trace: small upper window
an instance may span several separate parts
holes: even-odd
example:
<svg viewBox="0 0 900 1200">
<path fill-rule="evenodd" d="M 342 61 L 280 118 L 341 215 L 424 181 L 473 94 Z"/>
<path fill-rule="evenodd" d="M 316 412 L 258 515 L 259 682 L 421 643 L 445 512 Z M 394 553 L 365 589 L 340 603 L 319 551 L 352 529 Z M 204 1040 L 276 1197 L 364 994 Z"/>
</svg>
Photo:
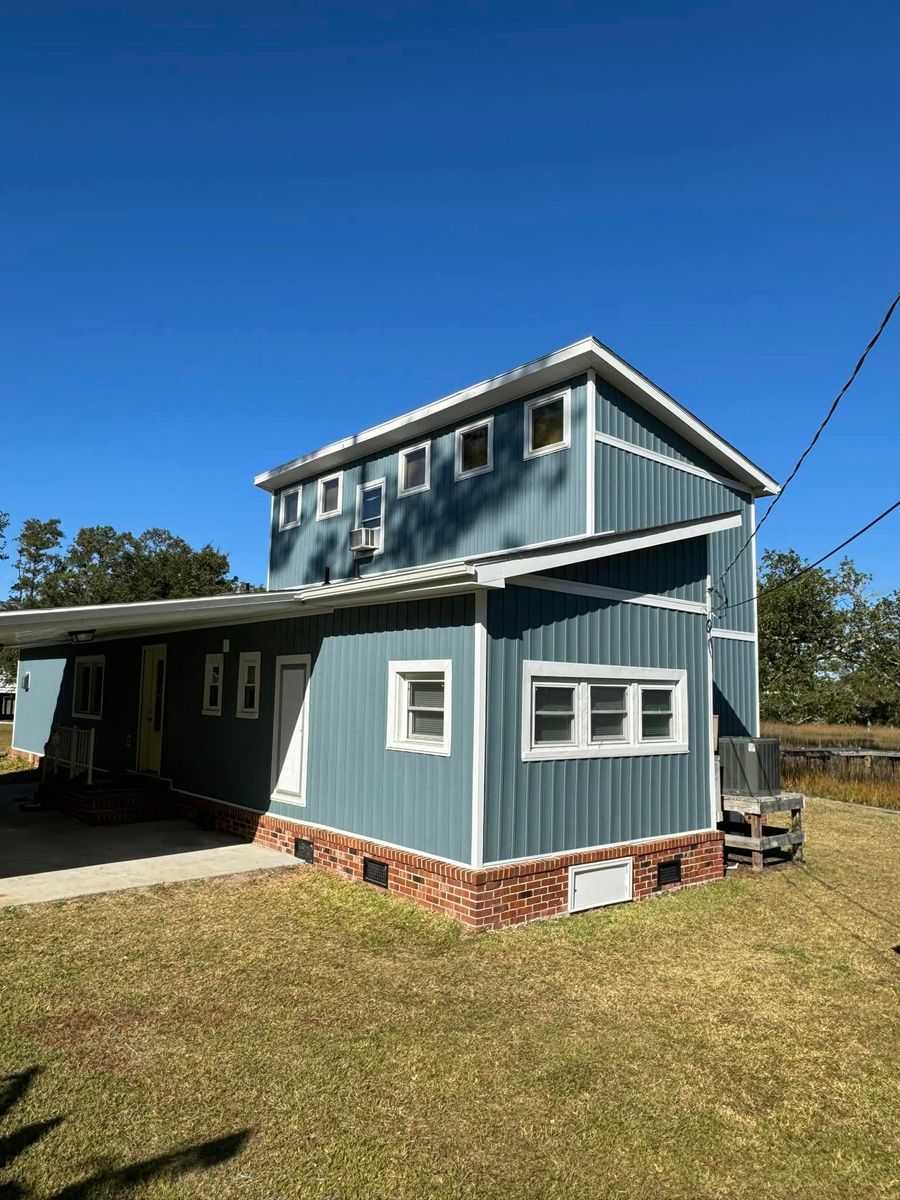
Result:
<svg viewBox="0 0 900 1200">
<path fill-rule="evenodd" d="M 455 476 L 458 479 L 490 471 L 492 467 L 492 451 L 493 419 L 489 418 L 456 431 Z"/>
<path fill-rule="evenodd" d="M 236 716 L 244 718 L 256 718 L 259 714 L 259 683 L 261 652 L 242 652 L 239 657 L 238 684 Z"/>
<path fill-rule="evenodd" d="M 78 657 L 75 662 L 74 691 L 72 712 L 74 716 L 98 719 L 102 716 L 102 709 L 105 662 L 104 656 Z"/>
<path fill-rule="evenodd" d="M 325 519 L 331 517 L 340 515 L 342 508 L 342 481 L 343 477 L 341 473 L 319 479 L 318 486 L 317 520 Z"/>
<path fill-rule="evenodd" d="M 535 457 L 568 447 L 570 443 L 569 424 L 569 398 L 567 393 L 546 399 L 532 400 L 525 405 L 525 457 Z"/>
<path fill-rule="evenodd" d="M 279 528 L 283 530 L 299 524 L 301 515 L 301 497 L 302 489 L 299 487 L 280 493 L 280 507 Z"/>
<path fill-rule="evenodd" d="M 220 716 L 222 711 L 222 700 L 224 657 L 222 653 L 207 654 L 205 660 L 203 702 L 202 715 L 213 715 Z"/>
<path fill-rule="evenodd" d="M 384 480 L 379 480 L 370 484 L 360 485 L 358 490 L 357 509 L 357 522 L 359 526 L 366 528 L 381 528 L 383 521 L 384 495 Z"/>
<path fill-rule="evenodd" d="M 451 663 L 446 660 L 433 661 L 393 662 L 389 663 L 389 678 L 387 748 L 448 756 L 450 751 L 451 695 Z"/>
<path fill-rule="evenodd" d="M 398 496 L 404 496 L 428 490 L 430 486 L 430 459 L 431 443 L 426 443 L 400 451 L 398 463 Z"/>
</svg>

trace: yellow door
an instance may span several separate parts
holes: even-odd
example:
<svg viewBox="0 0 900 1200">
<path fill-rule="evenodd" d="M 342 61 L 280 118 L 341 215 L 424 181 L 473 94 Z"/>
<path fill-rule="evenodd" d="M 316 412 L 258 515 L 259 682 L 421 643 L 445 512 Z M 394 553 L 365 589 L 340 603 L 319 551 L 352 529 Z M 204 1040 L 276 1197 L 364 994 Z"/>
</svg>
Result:
<svg viewBox="0 0 900 1200">
<path fill-rule="evenodd" d="M 138 743 L 137 770 L 158 774 L 161 768 L 161 759 L 166 661 L 166 645 L 147 645 L 143 648 Z"/>
</svg>

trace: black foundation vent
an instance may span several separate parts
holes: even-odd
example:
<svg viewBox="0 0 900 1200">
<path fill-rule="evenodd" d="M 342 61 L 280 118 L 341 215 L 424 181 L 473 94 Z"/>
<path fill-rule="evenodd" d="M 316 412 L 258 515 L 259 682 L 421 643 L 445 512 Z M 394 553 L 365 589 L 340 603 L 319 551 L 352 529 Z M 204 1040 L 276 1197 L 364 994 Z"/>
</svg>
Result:
<svg viewBox="0 0 900 1200">
<path fill-rule="evenodd" d="M 676 858 L 668 861 L 659 863 L 657 871 L 657 887 L 661 888 L 667 886 L 681 882 L 681 860 Z"/>
<path fill-rule="evenodd" d="M 363 880 L 367 882 L 386 889 L 388 885 L 388 864 L 371 858 L 363 857 Z"/>
<path fill-rule="evenodd" d="M 314 863 L 314 843 L 310 840 L 302 838 L 295 838 L 294 845 L 294 855 L 297 859 L 307 863 Z"/>
</svg>

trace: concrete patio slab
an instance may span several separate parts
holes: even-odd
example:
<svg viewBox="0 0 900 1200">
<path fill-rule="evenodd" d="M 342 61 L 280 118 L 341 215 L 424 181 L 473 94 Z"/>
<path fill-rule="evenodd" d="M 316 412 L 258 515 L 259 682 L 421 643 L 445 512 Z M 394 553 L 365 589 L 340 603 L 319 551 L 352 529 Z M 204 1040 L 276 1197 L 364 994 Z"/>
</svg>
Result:
<svg viewBox="0 0 900 1200">
<path fill-rule="evenodd" d="M 199 830 L 186 820 L 168 820 L 113 826 L 91 826 L 64 814 L 49 810 L 27 811 L 20 806 L 32 789 L 0 785 L 0 906 L 27 904 L 171 882 L 201 879 L 267 869 L 290 868 L 300 864 L 284 854 L 219 833 Z"/>
</svg>

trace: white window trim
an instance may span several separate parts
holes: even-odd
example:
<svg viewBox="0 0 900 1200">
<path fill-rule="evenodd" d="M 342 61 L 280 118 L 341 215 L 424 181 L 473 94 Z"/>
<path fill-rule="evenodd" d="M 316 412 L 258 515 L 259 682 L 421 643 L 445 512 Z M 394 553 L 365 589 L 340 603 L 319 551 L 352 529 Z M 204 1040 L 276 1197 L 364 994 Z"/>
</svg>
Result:
<svg viewBox="0 0 900 1200">
<path fill-rule="evenodd" d="M 279 531 L 294 528 L 301 524 L 302 512 L 302 485 L 289 488 L 280 493 L 279 498 Z M 285 500 L 288 496 L 297 494 L 297 520 L 290 522 L 285 522 L 284 518 Z"/>
<path fill-rule="evenodd" d="M 397 497 L 405 497 L 430 490 L 431 484 L 431 440 L 401 449 L 398 454 Z M 405 456 L 413 452 L 425 449 L 425 483 L 409 488 L 403 488 L 404 466 Z"/>
<path fill-rule="evenodd" d="M 524 404 L 524 456 L 526 460 L 545 456 L 549 454 L 568 449 L 571 445 L 571 391 L 567 389 L 531 399 Z M 534 409 L 557 400 L 563 400 L 563 438 L 561 442 L 537 449 L 532 449 L 531 436 L 531 415 Z"/>
<path fill-rule="evenodd" d="M 208 653 L 205 657 L 204 668 L 203 695 L 201 715 L 208 716 L 221 716 L 224 687 L 224 653 L 219 652 L 215 653 Z M 219 665 L 219 699 L 218 706 L 212 707 L 207 704 L 213 667 Z"/>
<path fill-rule="evenodd" d="M 239 656 L 238 673 L 238 684 L 236 700 L 236 717 L 243 719 L 257 719 L 259 715 L 261 667 L 261 651 L 241 652 Z M 249 665 L 256 666 L 255 704 L 254 708 L 244 708 L 243 704 L 246 670 Z"/>
<path fill-rule="evenodd" d="M 105 661 L 105 655 L 89 655 L 75 657 L 73 684 L 72 716 L 84 719 L 101 720 L 102 717 L 106 678 Z M 100 693 L 100 710 L 96 713 L 77 711 L 76 706 L 78 701 L 77 690 L 78 667 L 82 664 L 91 666 L 100 665 L 103 669 L 103 674 Z"/>
<path fill-rule="evenodd" d="M 326 520 L 343 515 L 343 472 L 337 472 L 330 475 L 321 477 L 318 481 L 317 489 L 316 521 Z M 324 484 L 338 480 L 338 500 L 336 509 L 329 512 L 323 511 L 323 502 Z"/>
<path fill-rule="evenodd" d="M 388 662 L 388 684 L 386 748 L 391 750 L 450 757 L 452 742 L 452 661 L 446 660 L 424 660 L 392 661 Z M 411 740 L 406 736 L 406 688 L 408 675 L 444 675 L 444 734 L 442 742 L 429 743 Z"/>
<path fill-rule="evenodd" d="M 521 701 L 521 755 L 523 761 L 634 757 L 652 755 L 685 754 L 689 752 L 687 678 L 687 670 L 609 665 L 565 663 L 525 660 L 523 664 L 523 677 Z M 535 686 L 576 683 L 575 743 L 535 746 L 533 740 L 534 710 L 533 700 Z M 594 743 L 590 741 L 590 685 L 597 684 L 628 685 L 631 690 L 628 699 L 628 742 L 612 741 Z M 672 688 L 674 737 L 670 740 L 640 739 L 640 694 L 642 689 L 655 687 Z"/>
<path fill-rule="evenodd" d="M 488 473 L 493 470 L 493 434 L 494 418 L 492 414 L 459 428 L 455 432 L 454 471 L 454 481 L 471 478 L 481 474 Z M 462 439 L 463 435 L 486 425 L 488 430 L 487 445 L 487 465 L 466 471 L 462 471 Z"/>
</svg>

